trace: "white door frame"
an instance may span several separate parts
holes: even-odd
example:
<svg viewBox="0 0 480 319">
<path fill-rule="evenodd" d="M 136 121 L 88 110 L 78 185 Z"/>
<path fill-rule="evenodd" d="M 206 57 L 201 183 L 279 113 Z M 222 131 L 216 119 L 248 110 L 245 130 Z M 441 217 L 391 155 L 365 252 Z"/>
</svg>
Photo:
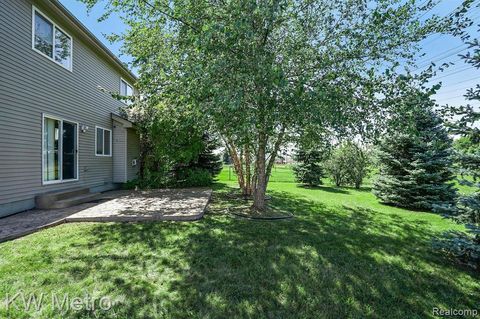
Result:
<svg viewBox="0 0 480 319">
<path fill-rule="evenodd" d="M 79 181 L 79 123 L 75 121 L 70 120 L 44 113 L 42 113 L 42 130 L 41 134 L 42 146 L 41 158 L 42 166 L 42 185 L 47 185 Z M 60 131 L 59 142 L 59 180 L 47 181 L 45 179 L 45 163 L 44 159 L 45 145 L 44 133 L 45 127 L 45 118 L 56 120 L 60 122 L 59 133 Z M 76 179 L 63 179 L 63 122 L 67 122 L 76 125 L 76 132 L 75 149 L 76 155 L 75 159 L 76 165 L 75 169 L 76 173 Z"/>
</svg>

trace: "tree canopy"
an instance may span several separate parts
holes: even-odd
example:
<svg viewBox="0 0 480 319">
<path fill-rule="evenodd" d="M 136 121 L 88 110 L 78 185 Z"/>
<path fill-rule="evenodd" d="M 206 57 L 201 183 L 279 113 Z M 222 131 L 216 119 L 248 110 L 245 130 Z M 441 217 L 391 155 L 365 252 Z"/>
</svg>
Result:
<svg viewBox="0 0 480 319">
<path fill-rule="evenodd" d="M 461 175 L 460 183 L 476 188 L 474 193 L 460 196 L 453 205 L 437 205 L 436 210 L 457 221 L 466 224 L 467 232 L 450 231 L 446 233 L 435 243 L 437 247 L 451 256 L 476 269 L 480 269 L 480 184 L 477 179 L 480 174 L 480 111 L 471 104 L 457 106 L 446 105 L 443 109 L 444 115 L 450 117 L 449 125 L 451 132 L 461 137 L 457 143 L 457 150 L 456 163 Z M 478 70 L 480 69 L 480 42 L 476 39 L 466 38 L 465 42 L 469 45 L 471 51 L 464 55 L 463 59 Z M 466 91 L 465 98 L 470 101 L 480 101 L 480 83 Z M 472 176 L 473 181 L 463 177 Z"/>
<path fill-rule="evenodd" d="M 308 127 L 314 132 L 328 129 L 340 133 L 371 134 L 383 117 L 383 103 L 379 103 L 381 87 L 394 76 L 399 60 L 411 62 L 417 49 L 415 44 L 433 32 L 446 32 L 453 19 L 458 19 L 461 13 L 442 19 L 435 17 L 422 21 L 423 14 L 436 4 L 430 1 L 377 0 L 314 1 L 308 0 L 118 0 L 109 2 L 106 16 L 112 11 L 120 11 L 129 28 L 124 34 L 112 36 L 112 40 L 123 40 L 124 52 L 134 57 L 133 65 L 139 69 L 140 77 L 139 84 L 148 104 L 163 103 L 181 112 L 203 117 L 221 137 L 232 158 L 240 186 L 245 195 L 253 194 L 255 210 L 265 209 L 265 193 L 270 173 L 280 147 Z M 99 0 L 82 0 L 92 7 Z"/>
</svg>

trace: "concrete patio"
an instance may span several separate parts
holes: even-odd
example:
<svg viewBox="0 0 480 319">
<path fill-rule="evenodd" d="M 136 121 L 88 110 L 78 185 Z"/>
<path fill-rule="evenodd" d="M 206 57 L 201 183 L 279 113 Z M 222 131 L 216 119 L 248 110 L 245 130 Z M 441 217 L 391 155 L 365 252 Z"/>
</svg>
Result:
<svg viewBox="0 0 480 319">
<path fill-rule="evenodd" d="M 46 210 L 31 210 L 6 217 L 0 219 L 0 242 L 21 237 L 45 228 L 55 226 L 67 222 L 137 222 L 160 221 L 194 221 L 202 218 L 213 190 L 204 188 L 192 188 L 190 189 L 166 189 L 142 191 L 116 190 L 99 194 L 95 202 L 87 203 L 72 207 L 62 209 Z"/>
</svg>

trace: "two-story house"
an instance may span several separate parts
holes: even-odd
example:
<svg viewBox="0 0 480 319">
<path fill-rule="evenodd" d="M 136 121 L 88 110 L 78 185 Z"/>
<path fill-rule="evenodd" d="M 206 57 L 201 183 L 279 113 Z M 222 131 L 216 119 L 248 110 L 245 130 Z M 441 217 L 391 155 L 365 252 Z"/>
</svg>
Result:
<svg viewBox="0 0 480 319">
<path fill-rule="evenodd" d="M 65 201 L 69 196 L 74 197 L 71 204 L 89 200 L 91 193 L 113 189 L 125 182 L 136 178 L 138 168 L 139 138 L 133 124 L 119 116 L 119 110 L 126 104 L 112 97 L 111 92 L 118 92 L 122 95 L 133 95 L 136 78 L 108 49 L 57 0 L 7 0 L 0 3 L 0 217 L 35 207 L 35 198 L 43 194 L 63 194 L 56 199 Z M 69 205 L 65 202 L 59 207 Z"/>
</svg>

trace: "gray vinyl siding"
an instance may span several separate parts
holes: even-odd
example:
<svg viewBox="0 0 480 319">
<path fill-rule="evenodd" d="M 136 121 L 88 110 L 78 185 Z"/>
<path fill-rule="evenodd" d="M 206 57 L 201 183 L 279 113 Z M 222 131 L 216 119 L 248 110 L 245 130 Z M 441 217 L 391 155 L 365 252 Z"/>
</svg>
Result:
<svg viewBox="0 0 480 319">
<path fill-rule="evenodd" d="M 126 147 L 127 139 L 127 135 L 126 130 L 121 124 L 114 121 L 112 148 L 113 148 L 113 181 L 116 183 L 121 183 L 126 182 L 126 153 L 127 145 Z"/>
<path fill-rule="evenodd" d="M 138 171 L 139 167 L 138 160 L 140 150 L 140 146 L 139 137 L 136 131 L 132 129 L 127 129 L 127 180 L 135 180 L 138 176 Z M 137 166 L 132 166 L 132 161 L 137 158 Z"/>
<path fill-rule="evenodd" d="M 113 182 L 113 157 L 95 157 L 95 125 L 112 129 L 111 112 L 117 113 L 123 104 L 98 88 L 101 87 L 108 91 L 119 91 L 120 76 L 129 79 L 126 74 L 84 43 L 71 27 L 65 21 L 60 21 L 46 10 L 42 8 L 41 1 L 23 0 L 2 1 L 0 12 L 0 196 L 0 205 L 20 201 L 31 201 L 35 195 L 49 191 L 81 186 L 96 188 L 109 187 Z M 79 181 L 42 186 L 42 113 L 76 122 L 90 127 L 85 133 L 79 132 Z M 73 38 L 73 73 L 62 67 L 32 49 L 32 3 Z"/>
</svg>

